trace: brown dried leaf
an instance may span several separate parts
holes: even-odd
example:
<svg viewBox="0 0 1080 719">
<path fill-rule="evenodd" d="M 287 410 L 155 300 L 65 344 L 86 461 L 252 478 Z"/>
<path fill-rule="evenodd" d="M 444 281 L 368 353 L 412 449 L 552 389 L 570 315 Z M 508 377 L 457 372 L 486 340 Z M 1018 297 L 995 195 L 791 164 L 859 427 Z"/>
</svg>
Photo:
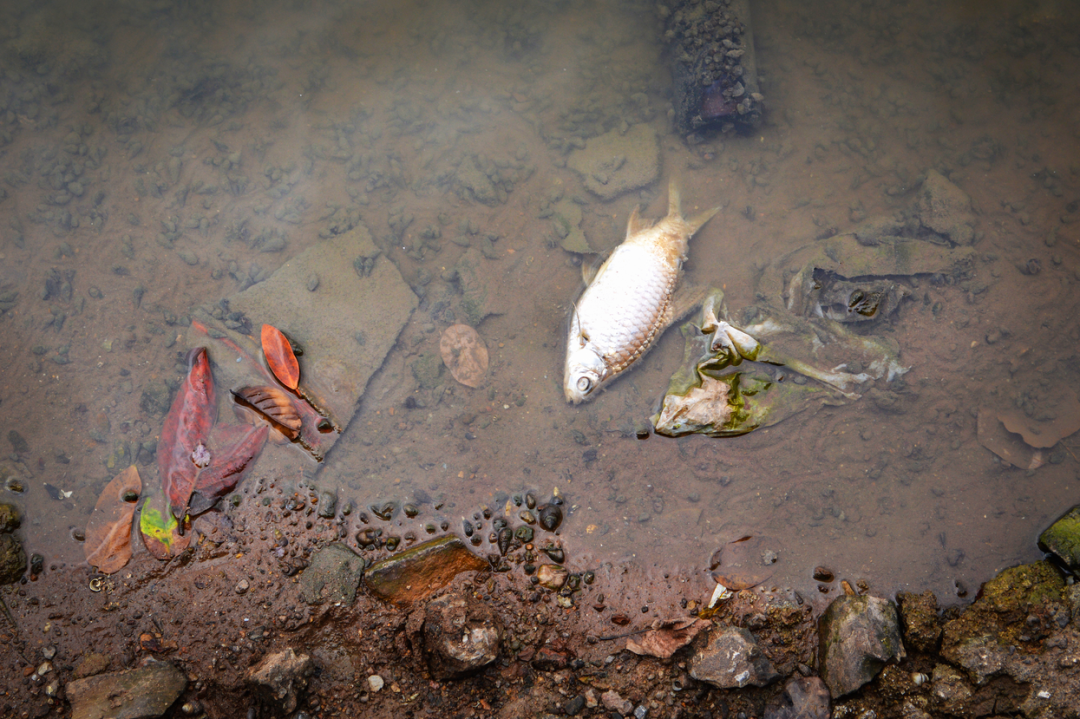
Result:
<svg viewBox="0 0 1080 719">
<path fill-rule="evenodd" d="M 245 387 L 233 391 L 234 396 L 251 406 L 285 430 L 290 438 L 295 438 L 301 429 L 302 420 L 296 407 L 290 397 L 281 389 L 270 386 L 259 386 L 255 387 Z"/>
<path fill-rule="evenodd" d="M 132 465 L 110 481 L 100 495 L 86 527 L 84 549 L 87 562 L 105 574 L 114 573 L 126 565 L 131 556 L 131 528 L 137 500 L 142 490 L 141 480 L 136 466 Z"/>
<path fill-rule="evenodd" d="M 448 368 L 455 380 L 464 385 L 475 388 L 480 385 L 487 370 L 489 361 L 488 352 L 481 338 L 473 328 L 461 323 L 448 328 L 443 332 L 440 343 L 440 352 L 444 363 Z"/>
<path fill-rule="evenodd" d="M 688 644 L 704 629 L 710 626 L 711 622 L 701 619 L 667 621 L 658 628 L 647 631 L 639 637 L 628 637 L 626 646 L 627 650 L 639 655 L 656 657 L 662 659 L 668 659 L 679 649 Z"/>
</svg>

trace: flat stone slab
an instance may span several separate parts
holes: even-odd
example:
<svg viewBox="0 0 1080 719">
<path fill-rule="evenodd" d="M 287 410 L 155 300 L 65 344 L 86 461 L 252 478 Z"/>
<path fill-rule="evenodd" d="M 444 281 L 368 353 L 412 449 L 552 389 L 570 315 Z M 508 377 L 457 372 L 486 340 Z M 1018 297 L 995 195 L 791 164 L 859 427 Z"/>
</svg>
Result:
<svg viewBox="0 0 1080 719">
<path fill-rule="evenodd" d="M 363 224 L 347 232 L 321 241 L 288 260 L 267 279 L 226 298 L 230 312 L 242 312 L 251 323 L 250 336 L 230 329 L 210 315 L 213 307 L 200 308 L 191 315 L 217 335 L 237 344 L 261 363 L 260 332 L 262 323 L 274 325 L 302 347 L 300 383 L 343 429 L 347 424 L 371 376 L 378 370 L 419 301 L 394 264 L 382 255 Z M 252 374 L 250 366 L 232 361 L 237 353 L 222 339 L 212 339 L 193 327 L 186 338 L 190 346 L 207 345 L 215 365 L 215 378 L 224 389 L 265 382 Z M 229 392 L 218 390 L 219 410 L 224 411 Z"/>
<path fill-rule="evenodd" d="M 72 706 L 72 719 L 149 719 L 163 715 L 187 687 L 187 679 L 184 674 L 170 663 L 154 661 L 144 667 L 94 676 L 69 682 L 64 690 Z"/>
<path fill-rule="evenodd" d="M 461 572 L 483 570 L 489 566 L 487 562 L 466 548 L 465 544 L 457 536 L 447 536 L 425 542 L 376 563 L 369 568 L 363 580 L 370 591 L 381 599 L 397 604 L 409 604 L 425 597 L 446 586 Z"/>
<path fill-rule="evenodd" d="M 660 176 L 660 146 L 654 129 L 646 123 L 632 126 L 624 132 L 614 129 L 603 135 L 588 140 L 585 148 L 573 151 L 568 158 L 567 165 L 581 175 L 585 188 L 604 200 L 611 200 L 627 192 L 650 185 Z"/>
<path fill-rule="evenodd" d="M 322 548 L 314 554 L 309 565 L 300 577 L 300 590 L 302 599 L 309 604 L 328 602 L 349 605 L 353 603 L 363 572 L 364 560 L 343 543 L 335 543 Z"/>
</svg>

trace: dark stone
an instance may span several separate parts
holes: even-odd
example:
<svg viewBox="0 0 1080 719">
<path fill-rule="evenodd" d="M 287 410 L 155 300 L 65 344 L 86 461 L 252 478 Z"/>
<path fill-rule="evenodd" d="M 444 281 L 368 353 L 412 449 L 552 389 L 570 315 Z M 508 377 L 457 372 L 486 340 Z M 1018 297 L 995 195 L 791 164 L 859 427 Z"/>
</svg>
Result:
<svg viewBox="0 0 1080 719">
<path fill-rule="evenodd" d="M 458 677 L 471 673 L 495 661 L 498 655 L 502 627 L 496 615 L 486 604 L 468 600 L 460 594 L 452 593 L 433 600 L 426 606 L 423 627 L 425 649 L 428 654 L 432 675 L 440 680 Z"/>
<path fill-rule="evenodd" d="M 336 512 L 337 498 L 334 492 L 324 491 L 319 495 L 318 516 L 322 518 L 333 518 Z"/>
<path fill-rule="evenodd" d="M 309 565 L 300 578 L 300 588 L 301 598 L 309 604 L 316 604 L 325 601 L 349 605 L 353 603 L 364 569 L 364 560 L 347 546 L 341 543 L 334 543 L 316 552 L 312 557 Z"/>
<path fill-rule="evenodd" d="M 160 716 L 166 712 L 187 687 L 187 677 L 170 663 L 150 660 L 144 667 L 94 676 L 69 682 L 65 688 L 66 697 L 72 706 L 72 719 L 147 719 Z"/>
<path fill-rule="evenodd" d="M 692 656 L 689 675 L 697 680 L 707 682 L 722 689 L 739 688 L 749 685 L 763 687 L 777 680 L 780 676 L 771 663 L 762 653 L 752 633 L 744 628 L 729 626 L 710 634 L 708 644 Z"/>
<path fill-rule="evenodd" d="M 586 702 L 585 696 L 579 694 L 568 701 L 564 706 L 565 713 L 570 716 L 576 716 L 584 709 Z"/>
<path fill-rule="evenodd" d="M 916 216 L 925 229 L 930 231 L 926 239 L 954 245 L 971 245 L 974 239 L 974 229 L 975 219 L 972 211 L 970 198 L 966 193 L 935 170 L 929 170 L 918 193 L 913 209 Z"/>
<path fill-rule="evenodd" d="M 245 681 L 254 686 L 264 699 L 278 706 L 285 714 L 289 714 L 296 709 L 298 702 L 298 695 L 307 685 L 307 679 L 314 667 L 310 656 L 303 654 L 297 655 L 291 647 L 279 652 L 268 656 L 256 666 L 248 670 Z"/>
<path fill-rule="evenodd" d="M 2 534 L 0 538 L 0 585 L 10 584 L 19 580 L 26 570 L 27 558 L 19 540 L 13 534 Z"/>
<path fill-rule="evenodd" d="M 557 636 L 549 639 L 540 647 L 536 651 L 531 660 L 531 665 L 536 669 L 542 671 L 555 671 L 566 668 L 577 655 L 567 642 Z"/>
<path fill-rule="evenodd" d="M 9 431 L 7 436 L 14 452 L 18 454 L 24 454 L 29 452 L 29 445 L 23 436 L 16 430 L 13 429 Z"/>
<path fill-rule="evenodd" d="M 764 719 L 829 719 L 831 707 L 829 691 L 822 680 L 817 677 L 794 677 L 787 682 L 781 695 L 775 699 L 765 708 Z"/>
<path fill-rule="evenodd" d="M 431 595 L 436 591 L 448 585 L 455 576 L 461 572 L 483 570 L 489 566 L 487 562 L 470 551 L 458 537 L 451 535 L 421 543 L 407 550 L 380 561 L 371 566 L 365 576 L 364 581 L 369 590 L 381 599 L 399 604 L 408 604 Z"/>
<path fill-rule="evenodd" d="M 1039 536 L 1039 547 L 1044 551 L 1054 554 L 1068 567 L 1073 570 L 1080 569 L 1080 505 L 1077 505 L 1056 521 Z"/>
<path fill-rule="evenodd" d="M 879 597 L 846 595 L 837 598 L 827 608 L 819 621 L 819 670 L 834 699 L 850 693 L 872 680 L 888 661 L 903 659 L 906 655 L 901 639 L 898 617 L 895 606 L 891 601 Z"/>
<path fill-rule="evenodd" d="M 932 591 L 928 590 L 921 594 L 900 591 L 897 595 L 897 601 L 903 628 L 903 642 L 922 652 L 931 652 L 935 651 L 942 632 L 941 622 L 939 618 L 939 607 L 935 596 Z"/>
<path fill-rule="evenodd" d="M 75 678 L 80 679 L 99 674 L 108 669 L 110 662 L 110 658 L 105 654 L 93 652 L 89 652 L 80 657 L 75 664 L 73 672 Z"/>
</svg>

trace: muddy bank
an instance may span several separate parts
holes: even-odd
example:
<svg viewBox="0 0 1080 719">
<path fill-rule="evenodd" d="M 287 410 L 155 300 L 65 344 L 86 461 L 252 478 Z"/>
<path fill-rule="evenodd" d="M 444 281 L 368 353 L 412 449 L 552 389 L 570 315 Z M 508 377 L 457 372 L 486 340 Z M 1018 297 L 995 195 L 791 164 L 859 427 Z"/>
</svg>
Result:
<svg viewBox="0 0 1080 719">
<path fill-rule="evenodd" d="M 1 591 L 9 613 L 3 623 L 1 660 L 11 680 L 0 700 L 0 717 L 104 716 L 110 701 L 118 716 L 221 717 L 447 716 L 828 717 L 974 717 L 1007 714 L 1029 717 L 1070 717 L 1080 705 L 1080 593 L 1072 577 L 1048 560 L 1005 570 L 982 588 L 971 606 L 941 609 L 931 592 L 880 598 L 865 582 L 821 575 L 822 587 L 836 596 L 822 613 L 820 600 L 766 584 L 720 595 L 705 574 L 651 573 L 636 565 L 579 566 L 559 536 L 539 530 L 529 541 L 508 540 L 504 551 L 450 535 L 392 553 L 370 532 L 347 533 L 340 519 L 263 507 L 279 523 L 261 526 L 255 502 L 198 519 L 199 542 L 167 564 L 138 551 L 129 566 L 109 577 L 82 567 L 54 565 Z"/>
</svg>

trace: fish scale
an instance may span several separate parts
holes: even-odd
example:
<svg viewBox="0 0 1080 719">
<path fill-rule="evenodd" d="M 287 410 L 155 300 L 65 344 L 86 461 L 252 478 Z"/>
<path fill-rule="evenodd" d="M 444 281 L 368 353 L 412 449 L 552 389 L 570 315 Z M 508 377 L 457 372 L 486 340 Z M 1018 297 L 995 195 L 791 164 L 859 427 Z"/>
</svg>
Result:
<svg viewBox="0 0 1080 719">
<path fill-rule="evenodd" d="M 621 245 L 612 256 L 613 261 L 606 271 L 595 279 L 588 297 L 584 297 L 577 310 L 583 335 L 592 343 L 613 372 L 619 372 L 626 368 L 649 346 L 662 322 L 677 284 L 679 270 L 661 261 L 647 248 L 636 245 Z"/>
<path fill-rule="evenodd" d="M 682 218 L 678 191 L 673 181 L 669 188 L 669 214 L 653 225 L 641 221 L 636 209 L 629 220 L 626 239 L 603 264 L 576 304 L 571 319 L 564 379 L 564 391 L 569 402 L 578 403 L 591 397 L 595 391 L 633 365 L 675 319 L 674 300 L 689 239 L 719 208 L 715 208 L 689 220 Z"/>
</svg>

